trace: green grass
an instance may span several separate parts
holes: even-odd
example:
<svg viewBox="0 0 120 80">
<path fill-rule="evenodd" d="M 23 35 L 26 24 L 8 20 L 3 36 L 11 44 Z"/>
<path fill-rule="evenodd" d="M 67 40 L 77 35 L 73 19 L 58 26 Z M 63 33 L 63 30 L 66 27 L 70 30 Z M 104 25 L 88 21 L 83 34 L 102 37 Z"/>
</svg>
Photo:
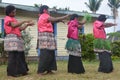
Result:
<svg viewBox="0 0 120 80">
<path fill-rule="evenodd" d="M 97 72 L 98 67 L 99 63 L 98 61 L 94 62 L 89 62 L 85 61 L 83 62 L 86 72 L 83 74 L 75 74 L 67 73 L 67 61 L 57 61 L 58 70 L 54 73 L 56 74 L 49 75 L 51 74 L 42 76 L 37 75 L 37 67 L 39 65 L 35 62 L 33 63 L 29 63 L 28 65 L 30 70 L 29 69 L 29 74 L 25 76 L 17 77 L 18 78 L 8 77 L 6 74 L 6 67 L 8 66 L 4 65 L 0 65 L 0 80 L 120 80 L 120 61 L 113 61 L 114 69 L 115 70 L 111 73 L 103 73 Z"/>
</svg>

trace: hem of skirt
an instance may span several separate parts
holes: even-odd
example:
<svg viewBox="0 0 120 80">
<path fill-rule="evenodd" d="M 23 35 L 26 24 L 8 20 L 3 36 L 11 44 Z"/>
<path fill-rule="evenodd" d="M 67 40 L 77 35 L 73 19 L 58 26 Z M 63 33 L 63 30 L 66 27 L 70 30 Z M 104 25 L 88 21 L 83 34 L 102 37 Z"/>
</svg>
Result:
<svg viewBox="0 0 120 80">
<path fill-rule="evenodd" d="M 56 49 L 46 48 L 38 48 L 40 49 L 44 49 L 53 50 L 58 50 L 55 48 Z"/>
<path fill-rule="evenodd" d="M 67 53 L 70 55 L 78 57 L 81 57 L 81 55 L 76 55 Z"/>
<path fill-rule="evenodd" d="M 25 51 L 23 50 L 3 50 L 6 51 Z"/>
<path fill-rule="evenodd" d="M 104 52 L 105 51 L 111 53 L 111 51 L 110 50 L 100 49 L 94 49 L 94 52 Z"/>
</svg>

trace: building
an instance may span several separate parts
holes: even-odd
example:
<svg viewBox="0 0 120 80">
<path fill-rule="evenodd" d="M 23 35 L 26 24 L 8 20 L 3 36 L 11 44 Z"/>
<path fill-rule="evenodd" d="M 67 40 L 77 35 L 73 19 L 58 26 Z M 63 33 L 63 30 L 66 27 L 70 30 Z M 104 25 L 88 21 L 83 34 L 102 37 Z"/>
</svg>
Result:
<svg viewBox="0 0 120 80">
<path fill-rule="evenodd" d="M 31 42 L 32 46 L 31 50 L 29 52 L 29 56 L 36 56 L 37 54 L 36 50 L 37 34 L 37 27 L 38 13 L 39 9 L 37 7 L 31 6 L 21 5 L 15 4 L 11 4 L 14 5 L 17 9 L 17 13 L 16 18 L 20 20 L 26 20 L 30 19 L 34 21 L 35 23 L 35 25 L 31 27 L 30 27 L 26 30 L 29 30 L 31 34 L 32 37 L 33 35 L 33 38 Z M 65 24 L 61 23 L 57 23 L 57 37 L 56 35 L 57 39 L 57 48 L 58 46 L 57 52 L 57 56 L 65 56 L 67 55 L 66 51 L 64 47 L 65 47 L 65 44 L 67 40 L 67 25 L 68 19 L 66 19 L 66 23 Z M 83 17 L 85 13 L 83 12 L 74 11 L 70 11 L 60 10 L 50 9 L 50 11 L 51 15 L 55 17 L 60 16 L 67 14 L 74 14 L 74 13 L 78 14 L 81 19 Z M 0 3 L 0 17 L 1 21 L 3 19 L 5 15 L 4 11 L 6 6 L 10 4 L 11 3 Z M 92 23 L 88 23 L 90 24 L 85 24 L 85 34 L 92 33 Z M 94 19 L 100 15 L 101 14 L 94 14 L 90 13 L 91 17 L 92 16 L 94 22 Z M 2 27 L 2 22 L 1 25 Z M 110 15 L 109 17 L 111 17 Z"/>
</svg>

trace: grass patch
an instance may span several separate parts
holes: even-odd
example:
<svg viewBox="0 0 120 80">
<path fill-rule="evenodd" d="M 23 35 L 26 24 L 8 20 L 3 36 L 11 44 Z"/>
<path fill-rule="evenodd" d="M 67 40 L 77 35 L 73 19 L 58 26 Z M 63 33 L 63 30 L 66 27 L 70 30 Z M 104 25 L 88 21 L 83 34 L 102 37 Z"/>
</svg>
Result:
<svg viewBox="0 0 120 80">
<path fill-rule="evenodd" d="M 113 61 L 114 69 L 115 70 L 111 73 L 103 73 L 97 72 L 98 67 L 99 63 L 98 61 L 94 62 L 89 62 L 85 61 L 83 62 L 86 72 L 83 74 L 75 74 L 67 73 L 67 61 L 57 61 L 58 70 L 54 73 L 56 74 L 49 75 L 51 74 L 42 76 L 37 75 L 37 71 L 38 63 L 36 62 L 28 63 L 28 66 L 30 70 L 29 71 L 29 75 L 19 77 L 15 78 L 8 77 L 6 74 L 6 67 L 8 66 L 4 65 L 0 65 L 0 80 L 119 80 L 120 78 L 120 61 Z"/>
</svg>

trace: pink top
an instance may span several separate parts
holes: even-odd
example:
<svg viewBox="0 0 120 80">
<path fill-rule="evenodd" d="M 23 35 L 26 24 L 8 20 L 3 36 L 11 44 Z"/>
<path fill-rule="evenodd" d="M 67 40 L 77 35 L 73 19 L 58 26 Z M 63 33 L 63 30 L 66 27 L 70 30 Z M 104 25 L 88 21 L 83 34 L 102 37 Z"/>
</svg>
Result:
<svg viewBox="0 0 120 80">
<path fill-rule="evenodd" d="M 67 37 L 70 38 L 74 39 L 78 39 L 78 25 L 79 25 L 77 20 L 70 20 L 72 21 L 68 22 L 68 32 Z"/>
<path fill-rule="evenodd" d="M 102 24 L 105 24 L 103 22 L 96 20 L 93 24 L 94 28 L 93 29 L 93 33 L 95 38 L 106 39 L 106 33 L 104 29 L 106 27 Z"/>
<path fill-rule="evenodd" d="M 14 17 L 6 16 L 4 19 L 4 27 L 6 34 L 16 34 L 17 36 L 21 36 L 21 32 L 19 27 L 18 27 L 12 28 L 14 27 L 10 26 L 9 25 L 10 22 L 17 23 L 17 21 Z"/>
<path fill-rule="evenodd" d="M 38 31 L 41 32 L 53 32 L 53 28 L 52 23 L 48 21 L 48 18 L 51 16 L 48 14 L 44 13 L 40 15 L 38 22 Z"/>
</svg>

